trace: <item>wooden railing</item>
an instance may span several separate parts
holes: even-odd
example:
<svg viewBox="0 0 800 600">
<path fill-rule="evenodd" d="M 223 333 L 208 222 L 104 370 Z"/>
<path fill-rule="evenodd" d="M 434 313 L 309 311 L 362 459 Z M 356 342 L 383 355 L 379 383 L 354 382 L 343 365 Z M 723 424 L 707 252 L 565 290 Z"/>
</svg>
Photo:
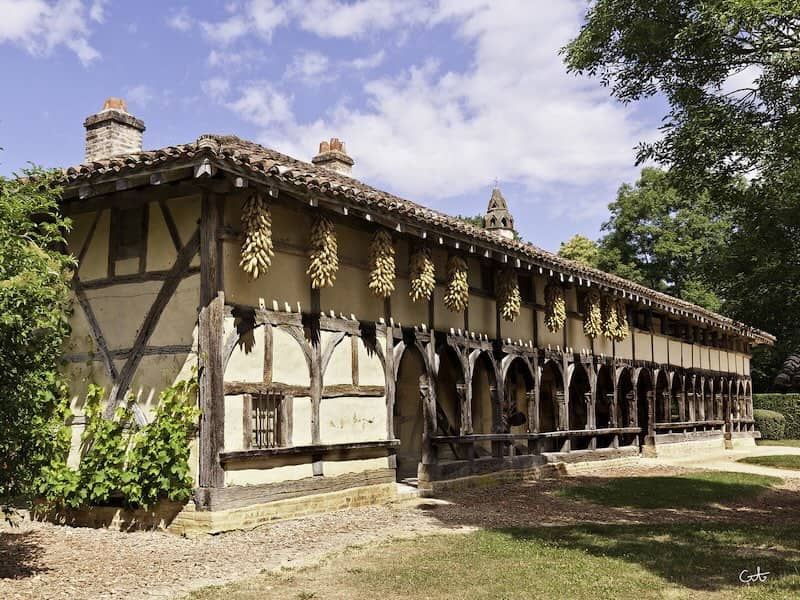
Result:
<svg viewBox="0 0 800 600">
<path fill-rule="evenodd" d="M 455 448 L 466 446 L 466 458 L 475 458 L 474 448 L 478 443 L 492 443 L 493 455 L 519 454 L 519 446 L 515 446 L 513 442 L 527 442 L 527 449 L 522 448 L 522 453 L 531 454 L 538 454 L 545 451 L 570 451 L 573 440 L 589 438 L 588 449 L 596 449 L 597 438 L 604 437 L 611 437 L 609 447 L 619 447 L 621 438 L 623 444 L 635 442 L 642 429 L 638 427 L 618 427 L 614 428 L 569 430 L 561 430 L 542 432 L 473 434 L 461 435 L 443 435 L 431 436 L 430 441 L 433 446 L 449 446 L 454 449 L 454 454 L 459 455 Z M 546 447 L 551 440 L 561 444 L 557 447 Z"/>
</svg>

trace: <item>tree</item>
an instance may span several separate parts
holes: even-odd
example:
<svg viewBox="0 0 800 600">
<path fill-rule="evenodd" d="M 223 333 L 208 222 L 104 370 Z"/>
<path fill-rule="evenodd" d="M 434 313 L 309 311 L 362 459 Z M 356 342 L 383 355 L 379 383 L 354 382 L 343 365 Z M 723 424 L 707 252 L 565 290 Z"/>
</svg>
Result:
<svg viewBox="0 0 800 600">
<path fill-rule="evenodd" d="M 731 212 L 733 224 L 727 249 L 717 258 L 709 276 L 723 299 L 722 311 L 778 335 L 780 344 L 758 356 L 756 371 L 780 364 L 780 354 L 800 343 L 800 303 L 791 301 L 800 289 L 800 219 L 796 216 L 800 207 L 800 118 L 800 7 L 795 0 L 684 0 L 598 0 L 591 5 L 579 35 L 563 49 L 569 72 L 597 76 L 621 102 L 632 102 L 660 93 L 670 104 L 658 141 L 639 145 L 638 160 L 651 159 L 669 167 L 672 184 L 689 197 L 703 191 Z"/>
<path fill-rule="evenodd" d="M 32 169 L 24 172 L 22 178 L 0 178 L 0 274 L 0 499 L 29 493 L 35 478 L 43 466 L 49 464 L 55 455 L 65 450 L 65 440 L 61 428 L 67 393 L 59 368 L 62 346 L 69 332 L 70 282 L 74 260 L 62 251 L 70 222 L 60 215 L 57 203 L 60 193 L 53 173 Z"/>
<path fill-rule="evenodd" d="M 597 243 L 582 235 L 576 234 L 566 242 L 562 242 L 558 251 L 559 256 L 572 260 L 591 267 L 597 267 L 599 260 L 599 249 Z"/>
<path fill-rule="evenodd" d="M 623 184 L 619 189 L 616 200 L 610 204 L 611 218 L 601 226 L 606 235 L 600 240 L 598 266 L 602 269 L 636 281 L 651 288 L 682 298 L 713 310 L 720 309 L 720 301 L 708 279 L 709 258 L 719 254 L 727 245 L 731 227 L 729 212 L 713 201 L 707 191 L 690 196 L 675 188 L 668 173 L 656 168 L 643 168 L 640 178 L 635 185 Z"/>
</svg>

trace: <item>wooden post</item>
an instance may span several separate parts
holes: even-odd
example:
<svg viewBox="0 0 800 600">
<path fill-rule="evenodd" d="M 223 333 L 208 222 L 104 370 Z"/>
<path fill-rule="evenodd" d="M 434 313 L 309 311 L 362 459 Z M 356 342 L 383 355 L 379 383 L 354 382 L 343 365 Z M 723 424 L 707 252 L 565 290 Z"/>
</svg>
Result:
<svg viewBox="0 0 800 600">
<path fill-rule="evenodd" d="M 394 374 L 394 335 L 393 328 L 391 324 L 391 300 L 387 297 L 384 301 L 384 314 L 386 337 L 384 356 L 386 406 L 387 416 L 387 439 L 395 439 L 394 422 L 394 411 L 396 391 L 396 384 Z M 354 351 L 353 359 L 357 359 L 357 353 Z M 354 379 L 357 375 L 357 371 L 354 371 Z M 358 339 L 354 337 L 353 338 L 358 344 Z M 359 382 L 354 380 L 354 386 Z"/>
<path fill-rule="evenodd" d="M 224 402 L 223 337 L 224 297 L 221 266 L 221 244 L 216 235 L 221 225 L 220 202 L 208 192 L 204 192 L 201 205 L 200 240 L 201 272 L 200 293 L 200 313 L 198 323 L 198 346 L 200 358 L 199 389 L 199 405 L 202 412 L 199 430 L 199 460 L 198 481 L 200 487 L 224 487 L 225 475 L 219 459 L 219 454 L 224 448 Z"/>
</svg>

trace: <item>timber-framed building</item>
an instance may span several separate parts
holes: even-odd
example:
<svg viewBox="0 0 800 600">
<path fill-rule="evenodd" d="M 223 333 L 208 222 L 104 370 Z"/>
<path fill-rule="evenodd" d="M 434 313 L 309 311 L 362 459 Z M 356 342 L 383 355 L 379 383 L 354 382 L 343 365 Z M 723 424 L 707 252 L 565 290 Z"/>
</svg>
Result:
<svg viewBox="0 0 800 600">
<path fill-rule="evenodd" d="M 548 463 L 720 448 L 754 440 L 749 356 L 752 345 L 773 343 L 773 336 L 691 304 L 514 240 L 512 215 L 498 188 L 490 200 L 484 229 L 373 188 L 349 176 L 354 163 L 339 140 L 324 142 L 310 164 L 233 136 L 203 135 L 193 142 L 146 152 L 140 148 L 144 123 L 128 114 L 122 101 L 111 99 L 100 113 L 87 118 L 86 163 L 65 171 L 62 207 L 74 222 L 68 248 L 78 259 L 72 336 L 65 353 L 72 385 L 75 441 L 82 430 L 81 405 L 89 381 L 104 385 L 110 394 L 107 414 L 132 395 L 136 417 L 146 423 L 161 390 L 199 366 L 201 415 L 192 461 L 196 485 L 192 513 L 212 531 L 296 513 L 392 498 L 398 480 L 417 479 L 421 490 L 482 477 L 523 477 Z M 257 276 L 242 269 L 247 204 L 268 206 L 271 256 Z M 335 278 L 316 287 L 309 275 L 309 252 L 322 218 L 337 242 Z M 390 243 L 394 278 L 381 295 L 371 288 L 372 248 L 379 230 Z M 455 264 L 467 281 L 464 307 L 447 301 Z M 516 286 L 517 309 L 501 307 L 499 273 L 509 274 Z M 592 309 L 622 329 L 608 336 L 586 324 Z M 412 263 L 422 255 L 433 270 L 428 293 Z"/>
</svg>

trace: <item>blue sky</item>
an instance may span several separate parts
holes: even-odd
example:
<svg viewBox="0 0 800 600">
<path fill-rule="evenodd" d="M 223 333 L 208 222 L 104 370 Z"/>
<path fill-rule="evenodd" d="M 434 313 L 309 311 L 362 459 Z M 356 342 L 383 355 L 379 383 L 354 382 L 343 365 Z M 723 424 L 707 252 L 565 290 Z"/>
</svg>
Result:
<svg viewBox="0 0 800 600">
<path fill-rule="evenodd" d="M 578 31 L 587 2 L 580 0 L 248 0 L 229 2 L 201 2 L 69 0 L 0 0 L 0 60 L 4 82 L 0 103 L 0 174 L 9 175 L 31 161 L 47 166 L 70 166 L 83 159 L 83 118 L 99 110 L 106 96 L 125 97 L 130 112 L 146 122 L 145 148 L 192 141 L 205 132 L 236 134 L 308 161 L 314 155 L 320 141 L 334 136 L 343 139 L 356 162 L 353 175 L 368 183 L 451 214 L 483 213 L 496 177 L 524 238 L 552 251 L 576 232 L 595 238 L 619 184 L 636 179 L 633 147 L 641 140 L 655 138 L 664 106 L 657 100 L 631 107 L 615 103 L 597 82 L 567 75 L 557 51 Z"/>
</svg>

